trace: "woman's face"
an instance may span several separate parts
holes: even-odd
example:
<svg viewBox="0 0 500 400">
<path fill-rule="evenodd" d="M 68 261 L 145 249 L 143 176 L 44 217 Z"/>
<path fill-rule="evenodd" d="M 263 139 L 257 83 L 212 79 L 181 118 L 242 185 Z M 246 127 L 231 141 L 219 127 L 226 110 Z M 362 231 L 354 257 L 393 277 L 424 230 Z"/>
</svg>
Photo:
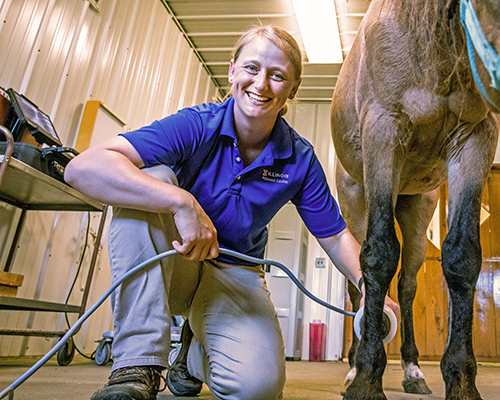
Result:
<svg viewBox="0 0 500 400">
<path fill-rule="evenodd" d="M 243 47 L 236 61 L 232 59 L 229 70 L 229 80 L 232 84 L 232 94 L 235 100 L 235 118 L 256 117 L 267 117 L 275 119 L 287 100 L 294 97 L 298 89 L 300 82 L 295 79 L 295 68 L 282 50 L 265 37 L 257 36 L 254 40 Z"/>
</svg>

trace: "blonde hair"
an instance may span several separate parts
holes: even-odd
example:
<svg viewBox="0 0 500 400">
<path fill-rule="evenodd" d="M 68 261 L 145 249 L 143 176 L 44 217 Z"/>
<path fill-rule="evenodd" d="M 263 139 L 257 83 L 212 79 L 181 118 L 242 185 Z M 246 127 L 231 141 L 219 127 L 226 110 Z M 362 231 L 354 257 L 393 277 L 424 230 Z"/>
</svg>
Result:
<svg viewBox="0 0 500 400">
<path fill-rule="evenodd" d="M 276 26 L 259 23 L 250 27 L 249 29 L 242 34 L 235 44 L 232 53 L 232 60 L 236 62 L 243 48 L 250 43 L 256 38 L 260 36 L 267 38 L 280 49 L 283 51 L 283 52 L 291 62 L 295 73 L 294 77 L 297 81 L 300 80 L 302 73 L 302 54 L 299 45 L 290 33 L 283 29 Z M 223 101 L 232 95 L 231 88 L 221 101 Z M 285 115 L 287 111 L 287 105 L 286 103 L 281 111 L 281 115 Z"/>
</svg>

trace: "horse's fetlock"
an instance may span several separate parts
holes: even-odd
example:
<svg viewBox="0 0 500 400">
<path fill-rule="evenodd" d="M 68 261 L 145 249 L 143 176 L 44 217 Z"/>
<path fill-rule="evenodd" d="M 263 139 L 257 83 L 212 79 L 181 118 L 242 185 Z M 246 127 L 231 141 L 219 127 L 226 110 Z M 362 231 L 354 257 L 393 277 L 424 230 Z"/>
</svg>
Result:
<svg viewBox="0 0 500 400">
<path fill-rule="evenodd" d="M 414 337 L 412 337 L 412 340 L 404 340 L 401 346 L 401 351 L 400 349 L 401 356 L 401 360 L 403 369 L 410 365 L 416 365 L 418 368 L 418 363 L 419 353 L 415 343 Z"/>
<path fill-rule="evenodd" d="M 412 363 L 408 363 L 404 368 L 404 379 L 408 379 L 412 378 L 417 379 L 425 379 L 424 375 L 419 366 Z"/>
<path fill-rule="evenodd" d="M 357 375 L 358 375 L 367 379 L 371 379 L 374 377 L 382 377 L 384 371 L 387 363 L 387 358 L 381 341 L 379 346 L 375 345 L 365 345 L 364 348 L 358 347 L 358 351 L 356 355 L 356 365 Z"/>
</svg>

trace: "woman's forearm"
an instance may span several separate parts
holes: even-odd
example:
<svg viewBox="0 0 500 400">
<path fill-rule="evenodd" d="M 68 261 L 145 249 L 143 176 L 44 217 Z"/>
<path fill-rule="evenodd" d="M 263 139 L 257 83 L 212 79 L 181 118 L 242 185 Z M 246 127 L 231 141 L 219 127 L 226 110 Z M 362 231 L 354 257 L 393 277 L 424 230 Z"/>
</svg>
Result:
<svg viewBox="0 0 500 400">
<path fill-rule="evenodd" d="M 72 186 L 83 193 L 103 203 L 114 206 L 138 209 L 153 212 L 173 212 L 184 204 L 192 201 L 190 194 L 177 187 L 158 180 L 140 170 L 142 161 L 136 152 L 127 146 L 131 146 L 126 139 L 120 138 L 120 140 L 111 140 L 109 144 L 104 144 L 88 150 L 80 154 L 67 165 L 65 172 L 65 180 Z"/>
</svg>

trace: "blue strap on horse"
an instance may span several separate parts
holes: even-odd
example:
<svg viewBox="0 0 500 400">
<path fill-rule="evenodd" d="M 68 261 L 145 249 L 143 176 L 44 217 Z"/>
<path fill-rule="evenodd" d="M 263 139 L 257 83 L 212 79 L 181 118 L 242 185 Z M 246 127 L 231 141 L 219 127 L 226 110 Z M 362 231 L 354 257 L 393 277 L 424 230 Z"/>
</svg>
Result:
<svg viewBox="0 0 500 400">
<path fill-rule="evenodd" d="M 489 43 L 486 38 L 483 32 L 479 21 L 470 0 L 461 0 L 460 7 L 460 17 L 461 23 L 464 28 L 466 34 L 468 54 L 471 67 L 474 78 L 479 89 L 486 100 L 495 108 L 500 108 L 500 107 L 493 102 L 487 94 L 485 89 L 479 77 L 474 56 L 474 49 L 475 49 L 486 68 L 492 80 L 491 86 L 500 91 L 500 57 Z"/>
</svg>

